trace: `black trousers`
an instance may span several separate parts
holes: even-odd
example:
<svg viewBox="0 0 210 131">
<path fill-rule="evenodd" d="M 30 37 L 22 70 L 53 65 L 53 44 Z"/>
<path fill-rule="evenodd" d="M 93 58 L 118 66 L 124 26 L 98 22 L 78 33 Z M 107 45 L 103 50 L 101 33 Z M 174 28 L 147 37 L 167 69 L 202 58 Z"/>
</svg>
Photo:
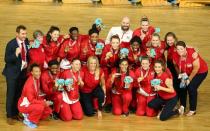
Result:
<svg viewBox="0 0 210 131">
<path fill-rule="evenodd" d="M 95 113 L 93 105 L 93 98 L 98 98 L 99 111 L 100 110 L 102 110 L 102 105 L 104 101 L 104 93 L 101 87 L 99 85 L 97 88 L 96 86 L 96 90 L 95 88 L 91 93 L 84 93 L 80 92 L 80 100 L 83 110 L 85 114 L 85 115 L 89 116 L 93 116 Z"/>
<path fill-rule="evenodd" d="M 187 93 L 188 91 L 189 97 L 189 101 L 190 109 L 191 111 L 195 111 L 197 106 L 197 96 L 198 94 L 197 89 L 198 89 L 200 85 L 206 77 L 208 73 L 209 72 L 205 72 L 205 73 L 196 74 L 192 80 L 191 81 L 189 85 L 185 88 L 180 89 L 180 104 L 184 106 L 185 107 L 186 107 Z"/>
<path fill-rule="evenodd" d="M 11 77 L 6 77 L 7 88 L 6 99 L 6 113 L 8 114 L 6 114 L 8 118 L 10 118 L 14 116 L 18 115 L 19 112 L 17 107 L 17 103 L 21 95 L 24 84 L 26 80 L 26 71 L 23 71 L 19 76 L 17 79 L 9 78 Z"/>
<path fill-rule="evenodd" d="M 178 112 L 176 109 L 174 112 L 174 107 L 176 106 L 177 102 L 177 97 L 178 96 L 174 97 L 168 100 L 165 100 L 159 97 L 156 98 L 150 101 L 148 104 L 149 107 L 154 109 L 157 110 L 161 110 L 162 108 L 162 111 L 160 115 L 160 120 L 163 121 L 167 120 L 168 119 L 172 116 L 178 114 Z"/>
</svg>

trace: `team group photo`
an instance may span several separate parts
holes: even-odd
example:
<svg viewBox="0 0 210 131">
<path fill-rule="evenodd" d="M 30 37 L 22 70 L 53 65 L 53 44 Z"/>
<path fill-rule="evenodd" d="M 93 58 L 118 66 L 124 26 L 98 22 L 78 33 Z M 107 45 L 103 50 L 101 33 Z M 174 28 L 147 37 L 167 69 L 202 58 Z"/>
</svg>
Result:
<svg viewBox="0 0 210 131">
<path fill-rule="evenodd" d="M 8 1 L 0 0 L 1 50 L 1 83 L 0 100 L 1 110 L 0 125 L 3 130 L 29 130 L 33 129 L 40 130 L 161 130 L 209 130 L 209 97 L 210 93 L 208 89 L 210 80 L 208 73 L 210 61 L 209 52 L 210 47 L 208 39 L 210 32 L 210 9 L 208 5 L 208 0 L 201 0 L 197 3 L 192 0 L 176 0 L 172 1 L 160 0 L 156 3 L 152 0 L 145 1 L 95 0 L 84 0 L 38 1 L 28 0 Z"/>
</svg>

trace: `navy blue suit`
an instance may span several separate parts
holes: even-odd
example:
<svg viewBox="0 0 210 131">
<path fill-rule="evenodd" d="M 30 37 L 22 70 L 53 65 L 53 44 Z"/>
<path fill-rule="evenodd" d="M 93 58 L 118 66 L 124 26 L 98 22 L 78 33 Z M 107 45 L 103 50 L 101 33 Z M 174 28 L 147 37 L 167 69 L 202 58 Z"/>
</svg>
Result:
<svg viewBox="0 0 210 131">
<path fill-rule="evenodd" d="M 25 69 L 21 70 L 22 61 L 21 54 L 21 52 L 18 56 L 17 58 L 16 53 L 16 48 L 20 47 L 19 46 L 17 42 L 16 38 L 14 38 L 7 44 L 5 53 L 5 57 L 4 59 L 6 64 L 2 74 L 6 77 L 7 88 L 6 103 L 6 107 L 7 117 L 10 118 L 17 115 L 18 114 L 17 103 L 22 91 L 23 86 L 26 80 L 26 76 L 27 70 Z M 24 43 L 25 43 L 27 51 L 26 54 L 27 61 L 28 59 L 28 52 L 27 45 L 29 45 L 28 39 L 26 39 Z"/>
</svg>

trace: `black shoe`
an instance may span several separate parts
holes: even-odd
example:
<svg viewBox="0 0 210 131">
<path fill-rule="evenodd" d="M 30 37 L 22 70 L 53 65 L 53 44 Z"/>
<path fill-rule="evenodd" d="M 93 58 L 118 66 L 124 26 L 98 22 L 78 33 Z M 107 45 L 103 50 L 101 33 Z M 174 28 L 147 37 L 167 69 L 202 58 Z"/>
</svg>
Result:
<svg viewBox="0 0 210 131">
<path fill-rule="evenodd" d="M 136 109 L 132 107 L 131 107 L 129 112 L 132 114 L 135 114 L 136 113 Z"/>
<path fill-rule="evenodd" d="M 55 112 L 54 111 L 51 115 L 51 118 L 55 120 L 58 120 L 59 118 L 59 114 Z"/>
<path fill-rule="evenodd" d="M 112 109 L 112 105 L 110 104 L 106 105 L 104 108 L 104 112 L 109 113 L 110 113 Z"/>
<path fill-rule="evenodd" d="M 123 114 L 125 115 L 123 116 L 128 117 L 129 116 L 129 112 Z"/>
</svg>

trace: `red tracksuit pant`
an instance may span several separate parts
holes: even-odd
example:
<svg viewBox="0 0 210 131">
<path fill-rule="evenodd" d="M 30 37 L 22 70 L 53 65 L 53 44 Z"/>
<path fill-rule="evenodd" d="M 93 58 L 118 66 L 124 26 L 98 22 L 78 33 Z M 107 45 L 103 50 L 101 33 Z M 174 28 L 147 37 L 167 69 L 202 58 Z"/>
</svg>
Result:
<svg viewBox="0 0 210 131">
<path fill-rule="evenodd" d="M 28 114 L 28 119 L 32 122 L 36 124 L 40 122 L 39 121 L 46 118 L 52 113 L 52 109 L 50 107 L 46 107 L 46 105 L 40 104 L 36 103 L 38 104 L 31 104 L 27 107 L 23 106 L 19 106 L 19 111 L 22 113 Z"/>
<path fill-rule="evenodd" d="M 50 96 L 47 98 L 52 101 L 53 101 L 54 105 L 53 103 L 53 109 L 54 107 L 53 111 L 57 113 L 61 112 L 60 111 L 61 105 L 63 101 L 62 98 L 63 100 L 62 93 L 58 92 L 56 92 L 54 93 Z"/>
<path fill-rule="evenodd" d="M 112 111 L 114 115 L 121 115 L 123 113 L 128 113 L 129 111 L 129 106 L 131 102 L 132 98 L 132 93 L 130 92 L 124 92 L 121 94 L 113 94 L 112 92 Z"/>
<path fill-rule="evenodd" d="M 148 108 L 148 104 L 153 98 L 154 100 L 155 96 L 149 96 L 147 97 L 142 95 L 138 93 L 136 94 L 137 100 L 137 106 L 136 115 L 140 116 L 144 116 L 144 115 L 152 117 L 157 115 L 157 112 L 153 109 L 149 107 Z"/>
<path fill-rule="evenodd" d="M 79 101 L 73 104 L 68 104 L 64 102 L 62 103 L 60 111 L 60 118 L 64 121 L 69 121 L 73 119 L 77 120 L 81 120 L 83 117 L 83 111 L 80 103 Z"/>
</svg>

